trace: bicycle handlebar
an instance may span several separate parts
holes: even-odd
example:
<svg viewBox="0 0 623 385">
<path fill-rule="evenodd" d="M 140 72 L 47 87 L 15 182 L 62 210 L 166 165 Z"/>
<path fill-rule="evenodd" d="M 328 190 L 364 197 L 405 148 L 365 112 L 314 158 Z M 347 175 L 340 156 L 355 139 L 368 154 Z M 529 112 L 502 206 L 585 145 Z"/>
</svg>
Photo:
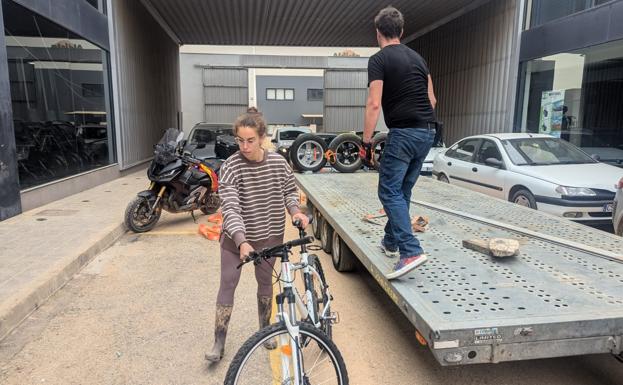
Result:
<svg viewBox="0 0 623 385">
<path fill-rule="evenodd" d="M 300 229 L 302 229 L 301 226 L 301 221 L 297 219 L 298 220 L 294 220 L 292 223 L 294 226 Z M 310 225 L 313 221 L 313 216 L 308 214 L 307 213 L 308 222 Z"/>
<path fill-rule="evenodd" d="M 293 247 L 311 243 L 315 240 L 313 236 L 307 236 L 301 238 L 290 241 L 280 245 L 268 248 L 265 248 L 260 251 L 254 251 L 249 254 L 237 267 L 238 269 L 242 267 L 245 263 L 253 262 L 256 266 L 263 260 L 268 259 L 272 257 L 282 257 L 284 250 L 287 252 Z"/>
</svg>

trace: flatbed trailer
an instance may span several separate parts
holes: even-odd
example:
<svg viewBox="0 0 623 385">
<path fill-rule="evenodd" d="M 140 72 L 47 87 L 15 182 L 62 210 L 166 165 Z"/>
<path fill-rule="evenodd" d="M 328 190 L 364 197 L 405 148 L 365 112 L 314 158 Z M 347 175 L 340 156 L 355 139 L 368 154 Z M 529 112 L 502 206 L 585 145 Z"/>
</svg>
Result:
<svg viewBox="0 0 623 385">
<path fill-rule="evenodd" d="M 296 174 L 297 184 L 307 197 L 308 203 L 321 219 L 318 223 L 325 247 L 333 251 L 333 265 L 344 271 L 353 265 L 352 258 L 357 258 L 413 324 L 442 366 L 485 363 L 591 354 L 610 353 L 621 359 L 623 339 L 623 238 L 576 223 L 424 177 L 420 178 L 413 192 L 410 215 L 427 215 L 430 219 L 427 232 L 417 234 L 429 258 L 428 262 L 399 280 L 388 281 L 384 276 L 396 261 L 385 256 L 379 246 L 386 218 L 376 218 L 371 222 L 361 220 L 365 215 L 377 213 L 381 206 L 377 196 L 378 174 L 373 172 Z M 498 259 L 462 247 L 462 239 L 496 237 L 518 239 L 521 253 L 514 257 Z"/>
</svg>

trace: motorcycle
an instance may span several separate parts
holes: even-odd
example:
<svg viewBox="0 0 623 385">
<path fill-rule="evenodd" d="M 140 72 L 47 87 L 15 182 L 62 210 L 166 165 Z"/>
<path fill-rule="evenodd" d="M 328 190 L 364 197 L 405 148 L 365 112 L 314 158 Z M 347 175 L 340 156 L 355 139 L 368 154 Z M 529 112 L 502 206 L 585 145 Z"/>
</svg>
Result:
<svg viewBox="0 0 623 385">
<path fill-rule="evenodd" d="M 183 132 L 170 127 L 159 142 L 155 145 L 154 157 L 148 169 L 147 174 L 151 183 L 148 189 L 140 192 L 127 206 L 125 214 L 125 221 L 126 227 L 136 233 L 147 232 L 154 228 L 160 217 L 162 210 L 172 213 L 190 212 L 194 219 L 194 210 L 200 209 L 204 214 L 210 214 L 216 212 L 221 204 L 218 194 L 218 177 L 217 172 L 221 162 L 216 159 L 199 159 L 188 153 L 184 152 Z"/>
</svg>

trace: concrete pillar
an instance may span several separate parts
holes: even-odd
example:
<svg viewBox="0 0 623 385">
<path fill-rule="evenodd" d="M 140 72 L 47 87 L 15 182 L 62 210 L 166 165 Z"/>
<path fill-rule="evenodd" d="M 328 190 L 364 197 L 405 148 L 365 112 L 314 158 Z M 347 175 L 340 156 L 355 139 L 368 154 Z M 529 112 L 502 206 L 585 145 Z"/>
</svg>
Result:
<svg viewBox="0 0 623 385">
<path fill-rule="evenodd" d="M 21 204 L 16 151 L 15 138 L 13 124 L 11 99 L 6 46 L 4 31 L 4 26 L 2 8 L 0 4 L 0 221 L 21 213 Z"/>
</svg>

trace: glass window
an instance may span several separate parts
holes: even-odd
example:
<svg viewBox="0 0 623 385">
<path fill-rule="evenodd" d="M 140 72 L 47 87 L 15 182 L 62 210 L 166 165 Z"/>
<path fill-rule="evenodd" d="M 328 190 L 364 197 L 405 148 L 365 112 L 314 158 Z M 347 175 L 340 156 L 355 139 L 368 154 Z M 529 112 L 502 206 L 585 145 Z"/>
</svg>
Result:
<svg viewBox="0 0 623 385">
<path fill-rule="evenodd" d="M 502 158 L 496 143 L 490 140 L 484 140 L 478 152 L 476 160 L 477 163 L 484 164 L 486 159 L 493 158 L 502 161 Z"/>
<path fill-rule="evenodd" d="M 292 89 L 285 89 L 285 100 L 294 100 L 294 90 Z"/>
<path fill-rule="evenodd" d="M 475 151 L 478 146 L 480 139 L 476 138 L 477 139 L 467 139 L 460 142 L 452 147 L 446 152 L 446 156 L 460 160 L 471 162 Z"/>
<path fill-rule="evenodd" d="M 285 96 L 285 94 L 284 89 L 277 89 L 276 92 L 276 100 L 284 100 Z"/>
<path fill-rule="evenodd" d="M 20 187 L 24 189 L 107 165 L 115 162 L 114 139 L 108 117 L 107 103 L 109 96 L 105 78 L 107 55 L 105 51 L 63 28 L 11 1 L 2 0 L 7 54 L 19 173 Z"/>
<path fill-rule="evenodd" d="M 266 92 L 266 99 L 269 100 L 275 100 L 276 98 L 276 90 L 274 89 L 267 89 Z"/>
<path fill-rule="evenodd" d="M 585 152 L 605 162 L 623 167 L 623 79 L 623 39 L 571 52 L 557 54 L 530 61 L 523 64 L 525 80 L 522 109 L 518 113 L 521 120 L 520 127 L 523 132 L 544 133 L 563 139 L 579 147 Z"/>
<path fill-rule="evenodd" d="M 308 101 L 322 101 L 324 96 L 324 89 L 307 89 L 307 97 Z"/>
<path fill-rule="evenodd" d="M 535 27 L 560 18 L 612 1 L 613 0 L 532 0 L 532 5 L 530 15 L 530 27 Z"/>
</svg>

